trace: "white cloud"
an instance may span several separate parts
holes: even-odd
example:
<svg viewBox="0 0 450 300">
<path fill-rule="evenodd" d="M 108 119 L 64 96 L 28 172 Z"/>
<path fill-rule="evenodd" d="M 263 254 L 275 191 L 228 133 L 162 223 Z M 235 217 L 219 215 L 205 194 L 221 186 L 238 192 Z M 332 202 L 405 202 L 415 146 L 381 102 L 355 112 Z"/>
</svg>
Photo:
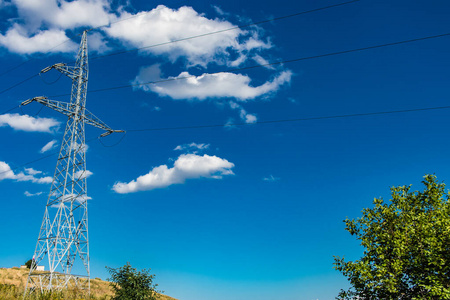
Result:
<svg viewBox="0 0 450 300">
<path fill-rule="evenodd" d="M 174 41 L 190 37 L 228 29 L 237 26 L 227 21 L 218 19 L 209 19 L 195 11 L 192 7 L 183 6 L 178 9 L 171 9 L 163 5 L 157 7 L 149 12 L 133 14 L 123 11 L 118 20 L 130 19 L 125 22 L 114 23 L 104 31 L 110 36 L 121 40 L 133 47 L 142 47 Z M 150 53 L 158 55 L 166 55 L 173 61 L 181 57 L 185 57 L 191 65 L 200 65 L 205 66 L 210 62 L 225 64 L 231 51 L 238 53 L 255 49 L 270 48 L 271 44 L 260 40 L 254 32 L 250 32 L 236 29 L 215 34 L 168 44 L 162 46 L 143 49 L 141 53 Z"/>
<path fill-rule="evenodd" d="M 205 74 L 198 76 L 194 76 L 184 71 L 177 76 L 167 78 L 172 81 L 155 84 L 141 85 L 136 88 L 157 93 L 161 96 L 167 96 L 173 99 L 202 100 L 209 98 L 234 98 L 240 101 L 245 101 L 256 98 L 269 93 L 275 92 L 283 85 L 291 81 L 292 71 L 283 71 L 274 79 L 259 86 L 254 87 L 250 85 L 251 79 L 246 75 L 223 72 L 214 74 Z M 160 72 L 158 64 L 147 67 L 143 67 L 133 82 L 133 84 L 139 84 L 159 80 Z"/>
<path fill-rule="evenodd" d="M 114 16 L 110 11 L 110 5 L 108 0 L 76 0 L 72 1 L 56 0 L 12 0 L 12 4 L 17 8 L 18 16 L 23 22 L 14 24 L 7 30 L 5 34 L 0 34 L 0 45 L 6 48 L 11 52 L 22 54 L 29 54 L 39 52 L 43 53 L 50 52 L 73 52 L 78 48 L 77 44 L 69 39 L 66 34 L 66 30 L 69 30 L 84 26 L 94 27 L 107 24 Z M 89 35 L 90 49 L 99 52 L 103 52 L 109 49 L 100 33 L 97 32 Z"/>
<path fill-rule="evenodd" d="M 16 174 L 12 171 L 9 165 L 5 162 L 0 161 L 0 181 L 6 179 L 10 179 L 15 180 L 20 182 L 23 181 L 29 181 L 34 183 L 43 184 L 51 183 L 53 178 L 48 176 L 44 177 L 36 177 L 35 175 L 43 173 L 40 171 L 35 170 L 32 168 L 25 168 L 25 173 L 23 172 Z"/>
<path fill-rule="evenodd" d="M 262 179 L 265 181 L 269 181 L 272 182 L 280 180 L 280 178 L 275 177 L 272 175 L 269 176 Z"/>
<path fill-rule="evenodd" d="M 191 152 L 196 153 L 199 151 L 201 151 L 205 150 L 209 148 L 210 144 L 206 144 L 202 143 L 200 144 L 195 143 L 192 143 L 188 144 L 179 145 L 173 150 L 183 151 L 187 151 Z"/>
<path fill-rule="evenodd" d="M 217 12 L 216 13 L 222 16 L 226 16 L 230 14 L 225 12 L 220 8 L 220 7 L 216 5 L 212 5 L 213 9 Z"/>
<path fill-rule="evenodd" d="M 44 192 L 31 193 L 27 191 L 24 192 L 25 196 L 30 197 L 38 196 L 42 194 Z"/>
<path fill-rule="evenodd" d="M 45 176 L 47 177 L 40 178 L 36 181 L 37 183 L 46 184 L 52 183 L 53 179 L 53 178 L 49 176 Z"/>
<path fill-rule="evenodd" d="M 86 144 L 79 144 L 76 142 L 75 141 L 72 147 L 72 150 L 81 151 L 87 152 L 89 148 L 90 147 Z"/>
<path fill-rule="evenodd" d="M 155 167 L 148 173 L 128 183 L 120 182 L 116 182 L 112 188 L 115 192 L 123 194 L 155 189 L 167 187 L 174 184 L 183 184 L 187 179 L 204 178 L 212 178 L 219 179 L 226 175 L 230 175 L 234 174 L 231 169 L 234 167 L 234 164 L 224 159 L 214 156 L 205 155 L 201 156 L 194 154 L 181 154 L 175 162 L 173 167 L 171 169 L 166 165 Z"/>
<path fill-rule="evenodd" d="M 15 177 L 15 175 L 8 164 L 6 162 L 0 161 L 0 181 L 6 179 L 14 179 Z"/>
<path fill-rule="evenodd" d="M 45 184 L 51 183 L 53 178 L 49 176 L 38 178 L 33 175 L 29 174 L 26 174 L 22 172 L 21 172 L 16 175 L 15 175 L 14 179 L 20 182 L 21 181 L 30 181 L 34 183 Z"/>
<path fill-rule="evenodd" d="M 252 114 L 249 114 L 244 111 L 244 117 L 245 117 L 244 121 L 249 124 L 255 123 L 257 122 L 257 118 L 256 115 Z"/>
<path fill-rule="evenodd" d="M 234 102 L 230 101 L 230 106 L 231 108 L 239 111 L 239 115 L 242 121 L 243 120 L 245 123 L 250 124 L 255 123 L 257 122 L 257 118 L 256 115 L 247 113 L 247 112 L 241 105 Z"/>
<path fill-rule="evenodd" d="M 37 117 L 37 118 L 26 115 L 12 114 L 5 114 L 0 116 L 0 127 L 5 126 L 9 126 L 15 130 L 19 130 L 31 132 L 46 132 L 51 133 L 58 129 L 60 122 L 54 119 L 50 118 L 43 118 Z"/>
<path fill-rule="evenodd" d="M 67 208 L 65 204 L 63 202 L 59 202 L 61 203 L 54 204 L 49 207 L 56 208 L 63 208 L 61 209 Z"/>
<path fill-rule="evenodd" d="M 91 51 L 95 51 L 99 53 L 103 53 L 108 51 L 112 49 L 107 44 L 106 39 L 103 35 L 98 32 L 93 32 L 88 36 L 88 40 L 89 50 Z"/>
<path fill-rule="evenodd" d="M 55 148 L 57 145 L 57 140 L 53 140 L 47 143 L 47 144 L 43 146 L 39 152 L 42 153 L 44 153 Z"/>
<path fill-rule="evenodd" d="M 88 170 L 84 171 L 82 170 L 77 171 L 74 175 L 74 179 L 76 180 L 79 180 L 84 179 L 89 177 L 94 174 L 92 172 Z"/>
<path fill-rule="evenodd" d="M 79 195 L 75 198 L 75 202 L 76 201 L 80 203 L 87 202 L 85 201 L 90 200 L 93 198 L 86 195 Z"/>
<path fill-rule="evenodd" d="M 14 23 L 14 26 L 7 31 L 4 35 L 0 34 L 0 44 L 11 52 L 15 52 L 21 54 L 29 54 L 37 52 L 45 53 L 51 49 L 52 52 L 72 52 L 78 47 L 73 41 L 69 41 L 64 31 L 57 29 L 51 29 L 44 31 L 38 31 L 33 34 L 28 34 L 26 30 L 20 25 Z"/>
<path fill-rule="evenodd" d="M 260 28 L 254 26 L 245 30 L 240 29 L 234 24 L 226 20 L 217 18 L 208 18 L 203 14 L 196 11 L 191 7 L 185 6 L 175 9 L 161 5 L 149 11 L 138 11 L 134 13 L 126 12 L 124 5 L 115 10 L 111 9 L 111 0 L 12 0 L 11 6 L 16 6 L 19 22 L 15 22 L 4 34 L 0 34 L 0 45 L 15 53 L 24 54 L 29 54 L 37 52 L 74 52 L 78 46 L 67 37 L 66 31 L 74 30 L 83 27 L 95 27 L 112 24 L 108 27 L 102 27 L 100 32 L 91 33 L 89 39 L 90 49 L 99 52 L 103 52 L 110 49 L 106 44 L 104 35 L 114 38 L 123 44 L 130 47 L 145 48 L 140 51 L 141 54 L 161 55 L 167 57 L 173 62 L 180 58 L 185 58 L 190 66 L 199 65 L 206 67 L 209 63 L 214 62 L 224 65 L 239 65 L 261 50 L 272 48 L 270 41 L 263 41 L 259 35 Z M 224 18 L 229 16 L 218 7 L 214 7 L 217 14 Z M 231 57 L 238 55 L 239 59 L 230 62 Z M 156 47 L 144 47 L 167 43 Z M 189 38 L 204 35 L 197 38 Z M 209 33 L 220 31 L 215 34 Z M 173 42 L 178 40 L 183 42 Z"/>
<path fill-rule="evenodd" d="M 25 172 L 28 174 L 33 175 L 41 174 L 42 172 L 43 171 L 39 171 L 32 168 L 25 168 Z"/>
<path fill-rule="evenodd" d="M 45 20 L 52 23 L 52 24 L 62 28 L 75 28 L 81 26 L 87 26 L 94 27 L 103 25 L 109 23 L 110 16 L 107 12 L 109 5 L 108 1 L 96 0 L 61 1 L 51 0 L 45 0 L 56 4 L 52 12 L 46 11 L 43 15 L 49 16 Z"/>
<path fill-rule="evenodd" d="M 91 200 L 92 198 L 86 195 L 82 195 L 71 193 L 69 194 L 65 194 L 64 196 L 60 197 L 59 201 L 61 201 L 61 203 L 76 201 L 80 203 L 82 203 L 88 200 Z"/>
<path fill-rule="evenodd" d="M 112 16 L 108 13 L 110 6 L 108 0 L 77 0 L 73 1 L 55 0 L 12 0 L 16 6 L 20 15 L 28 21 L 28 25 L 38 27 L 42 25 L 65 29 L 73 29 L 80 26 L 87 26 L 94 27 L 107 24 Z"/>
<path fill-rule="evenodd" d="M 252 57 L 253 61 L 254 60 L 260 65 L 264 66 L 265 68 L 273 70 L 275 69 L 273 65 L 267 65 L 270 63 L 267 60 L 260 56 L 260 55 L 257 54 Z"/>
</svg>

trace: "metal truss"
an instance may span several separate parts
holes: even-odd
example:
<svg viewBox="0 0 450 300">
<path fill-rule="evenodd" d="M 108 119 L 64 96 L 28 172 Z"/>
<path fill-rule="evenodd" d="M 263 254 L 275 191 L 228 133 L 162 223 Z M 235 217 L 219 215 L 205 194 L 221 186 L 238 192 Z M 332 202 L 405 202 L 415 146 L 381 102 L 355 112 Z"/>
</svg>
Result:
<svg viewBox="0 0 450 300">
<path fill-rule="evenodd" d="M 74 288 L 84 290 L 89 294 L 90 286 L 90 279 L 88 225 L 88 201 L 86 181 L 87 176 L 86 163 L 85 123 L 106 131 L 100 136 L 105 136 L 115 132 L 124 132 L 120 130 L 113 130 L 91 113 L 85 108 L 88 77 L 87 31 L 84 30 L 75 66 L 66 66 L 62 62 L 43 69 L 41 73 L 55 69 L 72 79 L 71 98 L 70 103 L 50 100 L 45 97 L 37 97 L 24 101 L 21 105 L 37 102 L 67 116 L 68 118 L 44 214 L 26 286 L 25 296 L 34 291 L 43 292 L 53 290 L 61 290 Z M 44 266 L 45 271 L 39 271 L 39 266 Z M 78 275 L 71 274 L 75 271 Z"/>
</svg>

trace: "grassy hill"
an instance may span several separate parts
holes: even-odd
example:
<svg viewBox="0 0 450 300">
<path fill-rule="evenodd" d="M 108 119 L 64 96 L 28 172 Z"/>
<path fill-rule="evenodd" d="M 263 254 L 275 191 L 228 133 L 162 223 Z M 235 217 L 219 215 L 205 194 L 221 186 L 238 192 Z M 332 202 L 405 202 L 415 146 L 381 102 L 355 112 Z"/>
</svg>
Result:
<svg viewBox="0 0 450 300">
<path fill-rule="evenodd" d="M 28 274 L 28 269 L 14 268 L 0 268 L 0 299 L 5 300 L 22 299 Z M 109 282 L 97 278 L 95 279 L 91 279 L 91 295 L 90 299 L 95 300 L 109 300 L 113 294 L 109 285 Z M 42 300 L 71 299 L 82 300 L 82 298 L 77 297 L 69 292 L 61 295 L 50 297 L 42 297 Z M 160 300 L 175 300 L 177 299 L 164 295 L 160 295 Z M 39 298 L 35 299 L 39 300 Z"/>
</svg>

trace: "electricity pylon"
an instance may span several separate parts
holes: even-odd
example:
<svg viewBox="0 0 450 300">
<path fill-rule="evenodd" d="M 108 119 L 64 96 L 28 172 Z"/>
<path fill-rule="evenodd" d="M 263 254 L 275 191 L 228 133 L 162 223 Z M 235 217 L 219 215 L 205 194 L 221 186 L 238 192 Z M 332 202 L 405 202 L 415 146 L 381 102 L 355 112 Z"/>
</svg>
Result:
<svg viewBox="0 0 450 300">
<path fill-rule="evenodd" d="M 90 265 L 88 231 L 88 212 L 86 179 L 88 175 L 86 168 L 85 123 L 107 131 L 100 136 L 105 136 L 115 132 L 124 132 L 120 130 L 113 130 L 91 113 L 85 108 L 88 77 L 87 31 L 83 31 L 82 37 L 75 66 L 68 66 L 62 63 L 53 65 L 42 70 L 41 74 L 55 69 L 72 79 L 72 86 L 70 103 L 50 100 L 45 97 L 36 97 L 25 101 L 20 105 L 26 105 L 32 102 L 37 102 L 65 115 L 68 119 L 61 145 L 60 151 L 45 210 L 27 282 L 25 295 L 33 291 L 43 292 L 51 290 L 61 290 L 70 288 L 81 289 L 90 292 Z M 43 265 L 45 270 L 41 271 Z"/>
</svg>

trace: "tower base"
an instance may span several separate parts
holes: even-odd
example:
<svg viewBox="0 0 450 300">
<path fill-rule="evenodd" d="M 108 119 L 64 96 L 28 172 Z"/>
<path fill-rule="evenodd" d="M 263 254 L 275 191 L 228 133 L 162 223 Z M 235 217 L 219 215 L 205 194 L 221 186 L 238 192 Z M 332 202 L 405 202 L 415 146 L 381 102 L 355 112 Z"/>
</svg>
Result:
<svg viewBox="0 0 450 300">
<path fill-rule="evenodd" d="M 42 272 L 36 271 L 29 274 L 28 278 L 26 291 L 24 296 L 25 300 L 28 295 L 35 293 L 43 294 L 56 292 L 59 293 L 74 293 L 78 295 L 88 297 L 90 289 L 90 278 L 87 276 L 68 274 L 61 273 L 55 272 Z"/>
</svg>

